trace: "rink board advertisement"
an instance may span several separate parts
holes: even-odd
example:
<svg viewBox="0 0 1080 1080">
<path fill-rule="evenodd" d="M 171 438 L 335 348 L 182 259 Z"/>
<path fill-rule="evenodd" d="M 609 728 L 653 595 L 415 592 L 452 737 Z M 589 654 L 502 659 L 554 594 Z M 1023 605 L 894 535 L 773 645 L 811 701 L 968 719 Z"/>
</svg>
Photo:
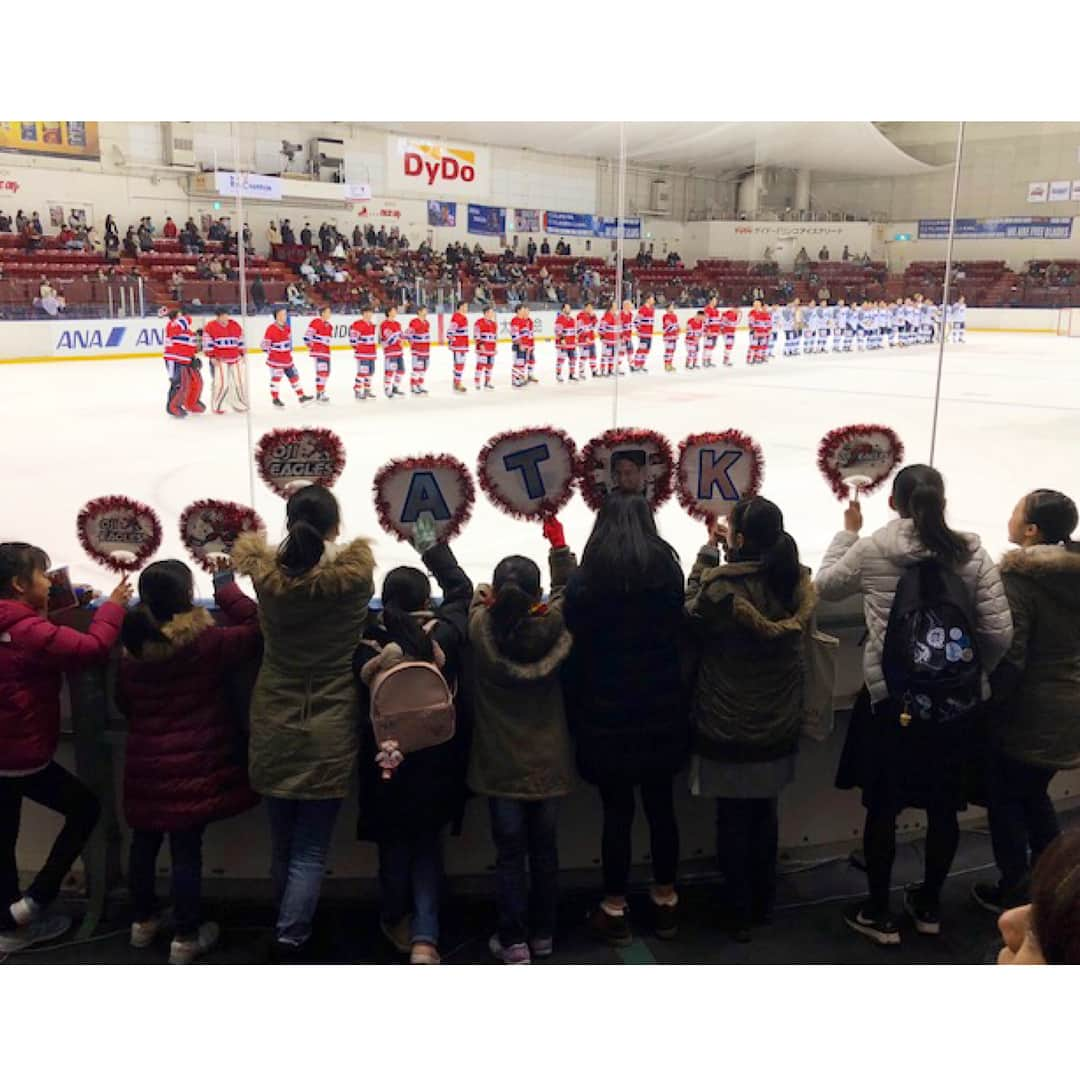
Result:
<svg viewBox="0 0 1080 1080">
<path fill-rule="evenodd" d="M 1072 217 L 1007 217 L 980 219 L 956 219 L 954 236 L 958 239 L 1042 239 L 1069 240 L 1072 234 Z M 918 239 L 947 239 L 950 231 L 950 219 L 921 219 L 918 224 Z"/>
</svg>

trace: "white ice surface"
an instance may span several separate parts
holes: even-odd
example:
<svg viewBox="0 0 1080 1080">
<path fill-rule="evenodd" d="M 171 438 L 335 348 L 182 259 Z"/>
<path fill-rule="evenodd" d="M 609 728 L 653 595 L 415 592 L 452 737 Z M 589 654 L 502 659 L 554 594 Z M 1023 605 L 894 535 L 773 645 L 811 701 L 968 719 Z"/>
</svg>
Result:
<svg viewBox="0 0 1080 1080">
<path fill-rule="evenodd" d="M 509 388 L 509 351 L 501 347 L 496 368 L 497 392 L 478 394 L 471 390 L 458 398 L 451 393 L 448 354 L 435 349 L 428 398 L 356 403 L 351 392 L 353 361 L 347 352 L 334 353 L 330 406 L 300 408 L 285 386 L 286 409 L 271 411 L 264 363 L 251 357 L 252 438 L 276 426 L 328 425 L 344 440 L 349 462 L 335 490 L 344 505 L 345 534 L 374 538 L 380 574 L 398 564 L 421 565 L 412 549 L 381 532 L 372 506 L 371 485 L 375 470 L 392 456 L 449 451 L 474 469 L 479 448 L 495 432 L 540 423 L 564 427 L 579 445 L 614 424 L 656 427 L 675 444 L 688 433 L 737 427 L 757 438 L 765 454 L 764 494 L 780 504 L 806 564 L 816 567 L 843 514 L 816 468 L 816 446 L 826 430 L 849 423 L 876 422 L 894 426 L 907 447 L 907 462 L 925 461 L 929 456 L 937 346 L 772 360 L 765 368 L 745 367 L 745 334 L 739 334 L 735 368 L 665 375 L 655 345 L 648 376 L 619 379 L 616 411 L 614 380 L 555 385 L 553 347 L 541 345 L 537 365 L 542 384 L 521 392 Z M 55 564 L 68 563 L 76 580 L 108 587 L 112 575 L 90 562 L 77 543 L 75 523 L 79 507 L 91 497 L 120 492 L 151 504 L 162 518 L 165 536 L 159 557 L 187 558 L 176 531 L 180 512 L 195 498 L 252 499 L 275 537 L 283 529 L 283 504 L 251 471 L 248 423 L 243 416 L 168 418 L 164 412 L 165 378 L 160 360 L 0 365 L 0 405 L 8 487 L 0 511 L 0 539 L 27 539 L 48 549 Z M 950 519 L 956 527 L 978 532 L 995 557 L 1007 548 L 1006 521 L 1018 496 L 1040 485 L 1080 494 L 1080 350 L 1075 340 L 1039 334 L 971 333 L 967 344 L 946 347 L 936 461 L 947 477 Z M 488 580 L 498 559 L 520 552 L 542 561 L 547 549 L 538 526 L 508 519 L 478 490 L 474 515 L 453 547 L 474 581 Z M 659 512 L 659 525 L 689 568 L 705 531 L 673 499 Z M 580 552 L 593 517 L 577 494 L 561 515 L 571 545 Z M 868 498 L 865 509 L 867 531 L 889 518 L 884 491 Z M 303 353 L 297 358 L 307 390 L 313 386 L 312 362 Z M 199 588 L 207 593 L 210 580 L 199 573 Z"/>
</svg>

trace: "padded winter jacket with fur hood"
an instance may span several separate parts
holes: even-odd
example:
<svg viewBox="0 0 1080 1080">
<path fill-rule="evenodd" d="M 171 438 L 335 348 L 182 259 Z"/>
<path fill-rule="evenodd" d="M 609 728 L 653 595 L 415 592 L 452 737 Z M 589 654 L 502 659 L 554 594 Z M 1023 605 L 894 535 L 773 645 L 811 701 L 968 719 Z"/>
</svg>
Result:
<svg viewBox="0 0 1080 1080">
<path fill-rule="evenodd" d="M 1040 545 L 1010 551 L 1002 560 L 999 567 L 1011 607 L 1014 629 L 1013 641 L 994 680 L 995 696 L 1001 688 L 1004 697 L 991 710 L 991 733 L 994 741 L 1008 756 L 1046 769 L 1068 769 L 1080 767 L 1080 546 Z"/>
<path fill-rule="evenodd" d="M 833 538 L 814 583 L 822 600 L 840 600 L 853 595 L 862 595 L 868 636 L 863 656 L 864 676 L 873 702 L 877 703 L 889 697 L 882 669 L 883 644 L 893 601 L 900 577 L 908 567 L 933 556 L 921 545 L 912 519 L 896 519 L 862 540 L 855 533 L 841 531 Z M 984 671 L 988 674 L 997 666 L 1012 641 L 1012 621 L 1008 603 L 998 570 L 975 534 L 965 534 L 974 555 L 956 570 L 972 603 L 970 615 L 978 641 Z M 984 680 L 984 695 L 989 695 L 989 682 Z"/>
<path fill-rule="evenodd" d="M 487 603 L 493 593 L 489 585 L 478 586 L 470 611 L 468 636 L 472 649 L 474 732 L 468 772 L 468 786 L 476 794 L 514 799 L 537 800 L 567 795 L 572 788 L 574 775 L 572 747 L 568 730 L 560 669 L 570 655 L 572 641 L 562 615 L 565 584 L 577 561 L 567 547 L 550 551 L 551 593 L 548 602 L 520 623 L 505 653 L 497 644 Z"/>
<path fill-rule="evenodd" d="M 262 795 L 301 799 L 344 798 L 356 767 L 360 713 L 357 689 L 352 670 L 353 653 L 361 636 L 373 590 L 374 559 L 369 542 L 361 538 L 342 546 L 327 543 L 322 560 L 306 574 L 290 578 L 279 565 L 275 550 L 258 534 L 246 534 L 237 540 L 232 555 L 237 572 L 250 576 L 257 595 L 264 643 L 263 661 L 252 698 L 249 767 L 252 787 Z"/>
</svg>

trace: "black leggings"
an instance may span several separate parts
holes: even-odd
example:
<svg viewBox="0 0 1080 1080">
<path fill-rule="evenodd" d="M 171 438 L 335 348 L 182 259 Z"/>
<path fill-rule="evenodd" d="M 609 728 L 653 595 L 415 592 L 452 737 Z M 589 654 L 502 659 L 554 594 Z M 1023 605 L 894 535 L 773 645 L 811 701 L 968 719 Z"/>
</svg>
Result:
<svg viewBox="0 0 1080 1080">
<path fill-rule="evenodd" d="M 863 841 L 870 891 L 870 905 L 876 911 L 888 911 L 892 868 L 895 856 L 897 810 L 892 808 L 874 808 L 867 811 Z M 936 903 L 951 867 L 958 846 L 959 832 L 956 809 L 950 805 L 927 808 L 928 823 L 925 843 L 924 898 Z"/>
<path fill-rule="evenodd" d="M 717 842 L 717 861 L 724 876 L 727 900 L 734 920 L 742 926 L 770 916 L 774 904 L 776 888 L 776 863 L 778 851 L 778 800 L 765 798 L 718 798 L 716 802 Z"/>
<path fill-rule="evenodd" d="M 644 779 L 638 784 L 629 781 L 611 780 L 598 784 L 603 808 L 602 859 L 605 893 L 610 896 L 624 896 L 627 890 L 631 863 L 631 839 L 635 808 L 635 786 L 640 788 L 644 812 L 649 824 L 654 882 L 661 886 L 674 885 L 679 857 L 679 837 L 674 808 L 673 776 L 669 774 Z"/>
<path fill-rule="evenodd" d="M 49 905 L 58 895 L 63 881 L 95 828 L 100 814 L 100 805 L 95 795 L 85 784 L 54 761 L 40 771 L 24 777 L 0 777 L 0 930 L 12 930 L 15 925 L 8 906 L 21 897 L 15 856 L 20 825 L 22 800 L 26 798 L 63 815 L 64 823 L 42 868 L 24 894 L 42 907 Z"/>
</svg>

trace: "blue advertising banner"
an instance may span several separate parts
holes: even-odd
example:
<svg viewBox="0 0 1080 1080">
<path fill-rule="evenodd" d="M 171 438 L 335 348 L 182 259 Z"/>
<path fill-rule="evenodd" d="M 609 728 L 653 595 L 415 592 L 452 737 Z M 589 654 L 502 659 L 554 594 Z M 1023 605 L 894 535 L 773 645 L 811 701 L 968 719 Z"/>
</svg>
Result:
<svg viewBox="0 0 1080 1080">
<path fill-rule="evenodd" d="M 545 231 L 557 235 L 567 235 L 591 237 L 595 235 L 596 218 L 592 215 L 575 213 L 546 211 L 544 215 Z"/>
<path fill-rule="evenodd" d="M 479 205 L 469 203 L 467 209 L 467 231 L 472 234 L 491 235 L 503 235 L 506 231 L 506 212 L 504 208 Z"/>
<path fill-rule="evenodd" d="M 981 219 L 956 219 L 954 237 L 968 239 L 1067 239 L 1071 237 L 1072 217 L 1006 217 Z M 948 239 L 950 219 L 924 219 L 919 221 L 918 235 L 920 239 Z"/>
<path fill-rule="evenodd" d="M 456 202 L 451 202 L 435 200 L 428 200 L 428 225 L 435 227 L 456 227 Z"/>
<path fill-rule="evenodd" d="M 596 217 L 595 236 L 607 239 L 618 239 L 618 218 Z M 640 239 L 642 235 L 642 223 L 640 218 L 623 218 L 623 235 L 625 239 Z"/>
</svg>

